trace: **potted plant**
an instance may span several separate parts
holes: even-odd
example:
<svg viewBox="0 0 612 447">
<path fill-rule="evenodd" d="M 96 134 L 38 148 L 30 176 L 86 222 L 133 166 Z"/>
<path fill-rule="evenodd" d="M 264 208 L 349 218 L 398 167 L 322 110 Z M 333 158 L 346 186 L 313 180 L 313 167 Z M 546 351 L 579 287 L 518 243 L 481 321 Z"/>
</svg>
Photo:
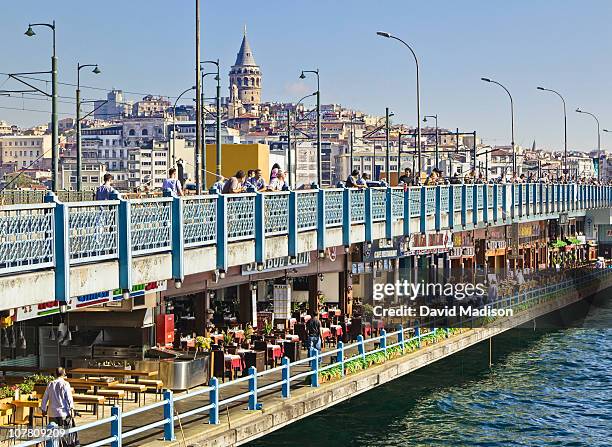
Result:
<svg viewBox="0 0 612 447">
<path fill-rule="evenodd" d="M 268 341 L 272 340 L 273 342 L 274 338 L 272 335 L 273 331 L 273 324 L 266 319 L 264 322 L 263 328 L 264 340 Z"/>
<path fill-rule="evenodd" d="M 201 336 L 197 336 L 195 339 L 195 346 L 194 361 L 196 357 L 198 352 L 199 351 L 206 352 L 210 350 L 212 343 L 212 339 L 208 337 Z"/>
<path fill-rule="evenodd" d="M 252 325 L 248 324 L 247 324 L 244 331 L 244 339 L 242 343 L 242 348 L 245 349 L 249 349 L 251 341 L 252 336 L 254 332 Z"/>
<path fill-rule="evenodd" d="M 223 340 L 224 346 L 228 347 L 231 346 L 235 346 L 234 338 L 234 334 L 228 330 L 228 331 L 222 333 L 223 335 Z"/>
</svg>

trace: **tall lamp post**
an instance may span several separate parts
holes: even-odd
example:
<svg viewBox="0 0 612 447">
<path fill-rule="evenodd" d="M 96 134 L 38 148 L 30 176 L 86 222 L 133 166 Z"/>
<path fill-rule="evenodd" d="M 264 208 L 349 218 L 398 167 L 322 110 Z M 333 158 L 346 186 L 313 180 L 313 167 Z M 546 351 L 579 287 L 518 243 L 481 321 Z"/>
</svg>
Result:
<svg viewBox="0 0 612 447">
<path fill-rule="evenodd" d="M 192 90 L 196 90 L 196 85 L 184 90 L 176 99 L 173 106 L 173 115 L 172 120 L 173 120 L 172 143 L 172 167 L 174 167 L 176 163 L 176 149 L 175 144 L 176 138 L 176 107 L 178 102 L 184 94 Z M 182 182 L 184 179 L 178 179 Z"/>
<path fill-rule="evenodd" d="M 289 107 L 287 110 L 287 156 L 288 184 L 290 187 L 293 183 L 291 178 L 293 169 L 293 165 L 292 161 L 291 150 L 292 141 L 291 136 L 291 111 Z M 303 97 L 297 102 L 295 106 L 296 110 L 303 100 L 309 97 L 316 95 L 316 91 Z M 297 152 L 296 154 L 296 162 L 297 160 Z M 296 147 L 296 153 L 297 151 L 297 145 Z"/>
<path fill-rule="evenodd" d="M 320 188 L 322 185 L 322 174 L 321 159 L 322 155 L 321 150 L 321 122 L 320 99 L 320 83 L 319 70 L 318 69 L 314 70 L 302 70 L 300 77 L 300 79 L 306 79 L 306 73 L 312 73 L 316 75 L 317 79 L 316 101 L 317 101 L 316 107 L 316 111 L 317 117 L 316 116 L 317 138 L 317 183 Z"/>
<path fill-rule="evenodd" d="M 597 117 L 597 116 L 592 113 L 585 111 L 584 111 L 577 107 L 576 112 L 578 113 L 582 113 L 590 116 L 594 118 L 597 124 L 597 144 L 598 156 L 597 154 L 598 160 L 598 179 L 602 178 L 601 177 L 600 155 L 601 149 L 601 140 L 600 123 Z"/>
<path fill-rule="evenodd" d="M 419 173 L 422 169 L 421 147 L 420 106 L 420 95 L 419 72 L 419 66 L 418 59 L 414 51 L 410 45 L 403 40 L 386 32 L 379 31 L 377 34 L 379 36 L 389 38 L 396 40 L 400 42 L 408 48 L 412 54 L 414 58 L 416 66 L 416 100 L 417 122 L 417 149 L 418 159 Z"/>
<path fill-rule="evenodd" d="M 218 58 L 216 61 L 210 60 L 202 62 L 202 64 L 212 64 L 216 65 L 216 75 L 215 80 L 217 81 L 216 90 L 216 98 L 215 96 L 216 104 L 216 130 L 215 134 L 216 152 L 216 170 L 217 180 L 221 179 L 222 148 L 221 143 L 221 128 L 220 97 L 221 93 L 220 88 L 220 66 Z M 204 139 L 204 145 L 206 145 L 205 138 Z"/>
<path fill-rule="evenodd" d="M 511 136 L 512 158 L 513 176 L 517 175 L 517 165 L 515 145 L 514 126 L 514 112 L 513 99 L 511 94 L 505 86 L 498 82 L 494 80 L 487 78 L 481 78 L 482 81 L 495 84 L 503 88 L 508 95 L 510 100 L 511 118 Z"/>
<path fill-rule="evenodd" d="M 569 173 L 568 168 L 568 159 L 567 130 L 567 122 L 566 103 L 564 98 L 558 91 L 538 86 L 537 88 L 538 90 L 550 92 L 556 94 L 561 100 L 563 105 L 564 123 L 564 169 L 563 169 L 566 180 Z"/>
<path fill-rule="evenodd" d="M 436 132 L 435 139 L 436 137 L 435 146 L 435 165 L 439 170 L 439 135 L 438 118 L 437 114 L 433 115 L 426 115 L 423 120 L 423 122 L 427 122 L 427 118 L 431 118 L 435 119 L 435 129 L 436 127 L 435 134 Z"/>
<path fill-rule="evenodd" d="M 55 20 L 51 24 L 47 23 L 31 23 L 24 34 L 29 37 L 36 35 L 32 27 L 43 26 L 52 29 L 52 53 L 51 62 L 52 94 L 51 92 L 52 108 L 51 124 L 52 140 L 52 191 L 56 192 L 58 187 L 59 155 L 59 143 L 58 120 L 57 100 L 58 94 L 57 81 L 58 73 L 56 51 L 56 31 Z"/>
<path fill-rule="evenodd" d="M 80 70 L 86 67 L 94 67 L 91 73 L 97 74 L 102 73 L 97 64 L 86 64 L 82 65 L 77 62 L 77 76 L 76 99 L 76 146 L 77 144 L 76 152 L 77 174 L 77 191 L 82 191 L 82 157 L 81 134 L 81 119 L 80 112 L 81 102 L 80 93 L 81 95 L 80 86 Z"/>
</svg>

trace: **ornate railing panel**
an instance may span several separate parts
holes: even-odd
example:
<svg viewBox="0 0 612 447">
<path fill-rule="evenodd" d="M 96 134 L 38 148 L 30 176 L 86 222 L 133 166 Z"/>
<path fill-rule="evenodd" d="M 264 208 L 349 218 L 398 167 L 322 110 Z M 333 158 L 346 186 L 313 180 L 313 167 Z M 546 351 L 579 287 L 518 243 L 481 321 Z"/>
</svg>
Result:
<svg viewBox="0 0 612 447">
<path fill-rule="evenodd" d="M 50 267 L 54 266 L 54 205 L 40 204 L 42 205 L 19 205 L 5 206 L 0 209 L 0 274 Z"/>
<path fill-rule="evenodd" d="M 68 208 L 70 260 L 72 264 L 118 258 L 118 245 L 119 241 L 118 226 L 119 217 L 118 212 L 119 201 L 100 201 L 98 202 L 87 202 L 71 204 Z"/>
<path fill-rule="evenodd" d="M 434 214 L 435 212 L 435 189 L 437 188 L 429 186 L 431 187 L 425 187 L 425 196 L 426 200 L 425 209 L 426 215 Z"/>
<path fill-rule="evenodd" d="M 502 208 L 503 206 L 503 185 L 498 185 L 497 192 L 497 204 L 499 208 Z"/>
<path fill-rule="evenodd" d="M 325 190 L 324 196 L 325 218 L 325 223 L 326 227 L 330 227 L 342 225 L 343 221 L 343 190 L 335 189 L 331 190 Z"/>
<path fill-rule="evenodd" d="M 483 198 L 483 190 L 482 185 L 478 185 L 476 186 L 477 202 L 477 209 L 482 209 L 484 205 Z"/>
<path fill-rule="evenodd" d="M 421 200 L 421 187 L 412 187 L 410 194 L 410 217 L 420 216 Z"/>
<path fill-rule="evenodd" d="M 466 203 L 467 209 L 473 209 L 473 194 L 474 190 L 473 185 L 468 185 L 466 189 Z"/>
<path fill-rule="evenodd" d="M 440 208 L 442 213 L 444 213 L 448 211 L 449 205 L 449 186 L 441 186 L 440 189 Z"/>
<path fill-rule="evenodd" d="M 240 195 L 230 195 L 226 197 L 227 203 L 226 214 L 228 241 L 232 241 L 255 238 L 255 194 L 242 194 Z"/>
<path fill-rule="evenodd" d="M 171 250 L 172 244 L 172 238 L 171 229 L 172 225 L 171 216 L 171 212 L 172 198 L 156 198 L 154 199 L 143 199 L 130 201 L 131 205 L 131 234 L 133 255 L 147 254 Z"/>
<path fill-rule="evenodd" d="M 216 195 L 204 195 L 202 196 L 193 196 L 184 199 L 183 206 L 183 235 L 185 247 L 191 247 L 212 244 L 216 242 L 217 226 L 217 205 L 218 199 Z"/>
<path fill-rule="evenodd" d="M 361 223 L 365 221 L 365 191 L 362 189 L 351 189 L 350 192 L 351 221 L 353 223 Z"/>
<path fill-rule="evenodd" d="M 297 223 L 298 231 L 317 229 L 318 207 L 318 190 L 312 190 L 310 191 L 296 191 Z"/>
<path fill-rule="evenodd" d="M 457 185 L 452 189 L 454 190 L 453 194 L 454 206 L 454 210 L 456 211 L 460 211 L 462 207 L 462 189 L 461 185 Z"/>
<path fill-rule="evenodd" d="M 486 186 L 487 196 L 487 204 L 488 208 L 492 208 L 493 206 L 493 200 L 494 194 L 493 187 L 492 185 L 488 185 Z"/>
<path fill-rule="evenodd" d="M 264 204 L 264 230 L 266 235 L 286 234 L 288 232 L 289 222 L 289 192 L 272 192 L 263 194 Z"/>
<path fill-rule="evenodd" d="M 372 188 L 371 191 L 372 213 L 372 221 L 380 221 L 385 220 L 386 216 L 386 188 Z"/>
<path fill-rule="evenodd" d="M 404 216 L 404 202 L 405 196 L 403 188 L 392 188 L 391 195 L 391 202 L 392 216 L 394 219 L 403 218 Z"/>
</svg>

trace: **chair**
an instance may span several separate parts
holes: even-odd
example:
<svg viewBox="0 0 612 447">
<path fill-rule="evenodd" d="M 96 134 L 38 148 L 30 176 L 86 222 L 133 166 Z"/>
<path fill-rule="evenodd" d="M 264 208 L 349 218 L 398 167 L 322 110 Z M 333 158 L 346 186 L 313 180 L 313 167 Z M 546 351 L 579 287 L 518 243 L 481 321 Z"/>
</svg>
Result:
<svg viewBox="0 0 612 447">
<path fill-rule="evenodd" d="M 254 350 L 257 351 L 261 351 L 265 353 L 265 363 L 266 365 L 270 365 L 273 360 L 269 358 L 268 351 L 268 343 L 265 341 L 255 341 L 254 344 Z"/>
<path fill-rule="evenodd" d="M 212 371 L 212 376 L 219 378 L 224 382 L 226 373 L 225 362 L 225 353 L 220 350 L 216 349 L 211 351 Z"/>
<path fill-rule="evenodd" d="M 294 326 L 294 330 L 295 334 L 299 336 L 302 346 L 306 347 L 308 340 L 306 328 L 306 325 L 303 323 L 296 323 Z"/>
</svg>

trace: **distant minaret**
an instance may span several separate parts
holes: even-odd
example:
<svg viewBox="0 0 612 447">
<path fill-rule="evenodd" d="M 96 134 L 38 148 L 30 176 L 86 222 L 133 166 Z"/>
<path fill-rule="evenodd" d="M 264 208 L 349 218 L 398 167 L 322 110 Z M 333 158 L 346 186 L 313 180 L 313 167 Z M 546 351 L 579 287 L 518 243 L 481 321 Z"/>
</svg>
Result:
<svg viewBox="0 0 612 447">
<path fill-rule="evenodd" d="M 235 63 L 231 68 L 229 75 L 230 81 L 230 97 L 234 84 L 238 94 L 237 98 L 244 105 L 258 105 L 261 101 L 261 72 L 259 67 L 256 63 L 249 43 L 247 39 L 246 28 L 245 24 L 242 43 L 236 59 Z"/>
</svg>

